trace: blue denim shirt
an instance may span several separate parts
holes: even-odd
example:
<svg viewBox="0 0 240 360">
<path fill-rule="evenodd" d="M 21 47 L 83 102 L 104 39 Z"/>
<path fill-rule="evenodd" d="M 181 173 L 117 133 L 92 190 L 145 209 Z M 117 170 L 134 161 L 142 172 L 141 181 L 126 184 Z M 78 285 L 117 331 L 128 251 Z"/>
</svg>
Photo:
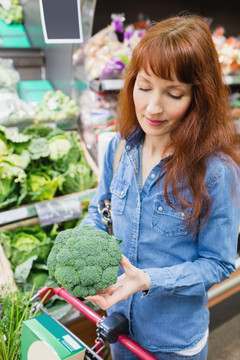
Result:
<svg viewBox="0 0 240 360">
<path fill-rule="evenodd" d="M 206 182 L 212 202 L 210 216 L 195 238 L 185 230 L 184 213 L 173 209 L 165 201 L 163 188 L 164 176 L 158 181 L 159 172 L 163 164 L 162 160 L 154 167 L 141 189 L 141 159 L 142 141 L 127 141 L 119 164 L 113 176 L 113 166 L 114 156 L 120 137 L 116 135 L 111 141 L 105 155 L 103 171 L 97 191 L 93 200 L 89 207 L 89 212 L 82 224 L 89 224 L 106 231 L 97 210 L 97 205 L 107 199 L 111 199 L 114 234 L 117 238 L 122 239 L 121 247 L 124 254 L 134 266 L 142 269 L 150 275 L 151 285 L 147 293 L 140 292 L 117 304 L 108 310 L 109 314 L 114 311 L 122 312 L 129 320 L 129 329 L 131 337 L 149 351 L 153 352 L 160 351 L 172 352 L 189 348 L 195 345 L 202 338 L 208 327 L 209 321 L 209 312 L 206 305 L 208 299 L 207 292 L 213 285 L 220 282 L 229 277 L 235 268 L 235 263 L 240 215 L 240 190 L 237 180 L 238 173 L 218 157 L 212 157 L 207 165 Z M 191 201 L 190 193 L 186 192 L 185 197 L 187 201 Z M 234 180 L 238 184 L 232 192 L 232 184 Z M 119 275 L 124 271 L 120 268 Z"/>
</svg>

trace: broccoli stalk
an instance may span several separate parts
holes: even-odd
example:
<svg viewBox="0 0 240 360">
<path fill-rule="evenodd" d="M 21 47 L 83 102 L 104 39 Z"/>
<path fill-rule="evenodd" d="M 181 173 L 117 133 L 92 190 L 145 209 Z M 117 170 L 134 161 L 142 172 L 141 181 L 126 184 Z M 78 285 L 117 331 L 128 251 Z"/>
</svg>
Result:
<svg viewBox="0 0 240 360">
<path fill-rule="evenodd" d="M 114 237 L 103 231 L 88 225 L 78 226 L 78 227 L 60 232 L 55 240 L 54 244 L 48 257 L 47 263 L 49 270 L 49 275 L 68 291 L 75 297 L 80 297 L 84 298 L 89 295 L 95 295 L 98 290 L 109 286 L 117 281 L 118 266 L 122 259 L 122 253 L 121 249 L 118 245 L 120 241 Z"/>
</svg>

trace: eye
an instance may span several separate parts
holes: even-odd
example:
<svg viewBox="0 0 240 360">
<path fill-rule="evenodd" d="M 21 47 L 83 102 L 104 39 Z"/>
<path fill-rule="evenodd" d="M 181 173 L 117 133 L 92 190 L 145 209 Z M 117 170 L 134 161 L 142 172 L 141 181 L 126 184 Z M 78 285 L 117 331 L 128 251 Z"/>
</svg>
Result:
<svg viewBox="0 0 240 360">
<path fill-rule="evenodd" d="M 182 95 L 176 95 L 169 93 L 168 94 L 169 96 L 174 99 L 179 100 L 182 98 Z"/>
<path fill-rule="evenodd" d="M 138 87 L 139 92 L 140 91 L 143 91 L 146 92 L 151 90 L 147 88 Z"/>
</svg>

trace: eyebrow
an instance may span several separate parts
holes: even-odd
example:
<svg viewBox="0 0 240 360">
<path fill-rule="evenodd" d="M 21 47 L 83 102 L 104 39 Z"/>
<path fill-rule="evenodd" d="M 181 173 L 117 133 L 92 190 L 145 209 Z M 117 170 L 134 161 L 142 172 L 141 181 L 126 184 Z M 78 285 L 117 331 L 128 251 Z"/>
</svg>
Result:
<svg viewBox="0 0 240 360">
<path fill-rule="evenodd" d="M 184 84 L 174 84 L 166 86 L 167 89 L 185 88 L 188 85 L 186 84 L 182 83 Z M 151 84 L 151 81 L 146 78 L 142 75 L 138 75 L 140 76 L 136 79 L 138 80 L 142 80 L 150 84 Z"/>
<path fill-rule="evenodd" d="M 137 78 L 137 80 L 143 80 L 149 83 L 149 84 L 152 82 L 143 76 L 141 75 L 140 74 Z"/>
<path fill-rule="evenodd" d="M 171 89 L 174 88 L 172 89 L 179 88 L 184 88 L 187 86 L 184 84 L 179 84 L 181 85 L 176 84 L 174 85 L 170 85 L 165 88 L 170 89 Z"/>
</svg>

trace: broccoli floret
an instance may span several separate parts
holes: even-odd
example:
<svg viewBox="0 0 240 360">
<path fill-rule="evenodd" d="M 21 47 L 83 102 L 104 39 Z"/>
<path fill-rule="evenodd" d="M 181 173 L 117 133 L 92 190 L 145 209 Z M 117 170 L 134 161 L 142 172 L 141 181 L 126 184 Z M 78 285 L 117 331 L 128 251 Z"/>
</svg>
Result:
<svg viewBox="0 0 240 360">
<path fill-rule="evenodd" d="M 60 232 L 55 241 L 48 258 L 47 263 L 50 277 L 56 279 L 57 283 L 62 286 L 74 296 L 84 298 L 89 295 L 95 295 L 98 290 L 109 286 L 117 281 L 118 266 L 122 259 L 122 252 L 119 246 L 119 240 L 105 232 L 88 225 L 84 225 L 71 229 Z"/>
<path fill-rule="evenodd" d="M 78 274 L 74 268 L 69 266 L 64 266 L 58 265 L 60 266 L 56 266 L 55 275 L 56 280 L 63 286 L 66 287 L 70 286 L 73 287 L 79 284 L 80 281 L 79 278 Z M 61 282 L 60 282 L 56 279 L 61 279 Z"/>
</svg>

